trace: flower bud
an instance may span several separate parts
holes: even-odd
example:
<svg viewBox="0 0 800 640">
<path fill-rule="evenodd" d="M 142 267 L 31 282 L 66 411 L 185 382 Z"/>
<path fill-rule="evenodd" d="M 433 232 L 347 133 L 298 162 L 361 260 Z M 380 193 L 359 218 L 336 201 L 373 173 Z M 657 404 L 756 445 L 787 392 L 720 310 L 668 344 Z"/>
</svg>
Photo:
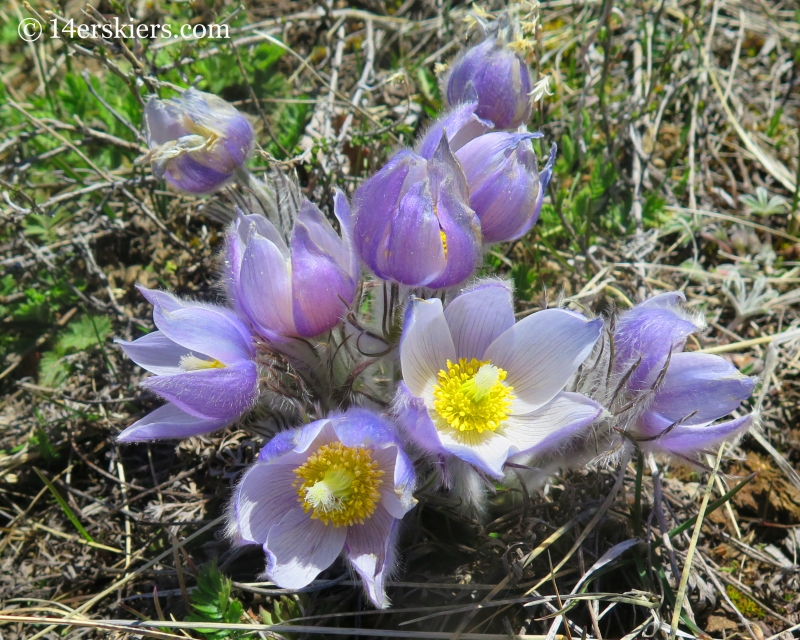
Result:
<svg viewBox="0 0 800 640">
<path fill-rule="evenodd" d="M 410 286 L 426 286 L 432 288 L 446 288 L 462 282 L 472 274 L 480 257 L 481 237 L 479 221 L 470 207 L 466 181 L 462 169 L 450 150 L 446 136 L 442 134 L 438 147 L 429 160 L 409 150 L 400 151 L 378 173 L 361 185 L 354 195 L 355 243 L 361 258 L 379 278 Z"/>
<path fill-rule="evenodd" d="M 531 116 L 532 102 L 529 95 L 534 85 L 528 64 L 509 45 L 516 33 L 516 26 L 503 19 L 491 34 L 480 43 L 464 51 L 453 63 L 446 79 L 446 96 L 448 104 L 454 105 L 467 100 L 473 90 L 477 95 L 478 101 L 477 116 L 492 121 L 498 129 L 512 129 L 526 123 Z"/>
<path fill-rule="evenodd" d="M 555 158 L 556 146 L 552 146 L 549 160 L 541 173 L 539 173 L 531 139 L 541 137 L 540 133 L 523 133 L 489 132 L 465 144 L 456 154 L 464 170 L 470 193 L 470 205 L 480 219 L 484 242 L 491 243 L 516 239 L 528 232 L 539 216 L 545 192 L 551 176 Z"/>
<path fill-rule="evenodd" d="M 178 189 L 192 193 L 208 193 L 217 189 L 230 179 L 236 170 L 244 164 L 253 147 L 254 132 L 247 118 L 231 105 L 216 96 L 189 88 L 182 96 L 169 100 L 160 100 L 152 96 L 146 105 L 144 116 L 146 137 L 150 151 L 140 158 L 138 162 L 150 161 L 154 177 L 163 178 Z"/>
<path fill-rule="evenodd" d="M 274 225 L 260 214 L 239 215 L 229 231 L 226 240 L 226 285 L 236 311 L 250 321 L 257 332 L 269 340 L 279 342 L 288 337 L 314 337 L 332 328 L 338 323 L 354 300 L 358 277 L 358 262 L 352 247 L 349 206 L 344 195 L 337 191 L 333 208 L 342 229 L 341 238 L 317 207 L 307 200 L 300 207 L 288 246 Z"/>
</svg>

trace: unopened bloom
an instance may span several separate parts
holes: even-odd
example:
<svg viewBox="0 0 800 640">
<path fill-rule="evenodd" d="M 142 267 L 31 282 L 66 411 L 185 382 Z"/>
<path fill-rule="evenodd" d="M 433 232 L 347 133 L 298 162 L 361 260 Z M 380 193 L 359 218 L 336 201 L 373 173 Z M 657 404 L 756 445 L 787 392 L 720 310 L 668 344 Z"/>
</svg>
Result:
<svg viewBox="0 0 800 640">
<path fill-rule="evenodd" d="M 551 177 L 555 158 L 556 146 L 552 146 L 550 158 L 540 174 L 531 139 L 541 137 L 540 133 L 521 133 L 491 132 L 472 140 L 457 150 L 456 155 L 464 170 L 470 193 L 470 205 L 480 219 L 484 242 L 491 243 L 513 240 L 527 233 L 539 217 L 546 189 Z"/>
<path fill-rule="evenodd" d="M 217 96 L 190 88 L 180 97 L 169 100 L 160 100 L 152 96 L 145 107 L 144 122 L 149 151 L 140 161 L 150 161 L 154 177 L 163 178 L 179 189 L 193 193 L 208 193 L 217 189 L 230 179 L 236 170 L 243 166 L 253 148 L 254 132 L 247 118 L 234 107 Z"/>
<path fill-rule="evenodd" d="M 509 45 L 516 33 L 515 25 L 503 20 L 494 27 L 495 33 L 489 35 L 480 43 L 465 50 L 452 64 L 450 72 L 446 79 L 446 95 L 448 104 L 455 105 L 469 98 L 474 92 L 478 99 L 477 115 L 492 122 L 499 129 L 512 129 L 526 123 L 530 118 L 532 107 L 530 94 L 534 85 L 529 67 L 523 58 Z"/>
<path fill-rule="evenodd" d="M 353 302 L 359 275 L 358 260 L 352 246 L 349 205 L 343 193 L 337 192 L 334 199 L 334 211 L 342 230 L 341 238 L 319 209 L 307 199 L 301 204 L 288 246 L 275 226 L 260 214 L 239 215 L 227 234 L 225 254 L 226 283 L 230 297 L 237 311 L 251 322 L 256 331 L 268 339 L 279 341 L 287 337 L 313 337 L 335 327 Z"/>
<path fill-rule="evenodd" d="M 434 121 L 419 142 L 416 149 L 418 154 L 427 160 L 433 156 L 439 145 L 443 134 L 445 134 L 451 151 L 455 152 L 472 140 L 486 133 L 493 128 L 493 124 L 475 114 L 479 103 L 474 99 L 457 105 Z"/>
<path fill-rule="evenodd" d="M 355 241 L 360 257 L 379 278 L 417 287 L 444 288 L 456 285 L 470 276 L 476 267 L 480 256 L 481 241 L 480 224 L 469 204 L 469 194 L 462 169 L 450 150 L 446 136 L 442 134 L 438 147 L 429 160 L 409 150 L 400 151 L 375 175 L 362 184 L 354 195 Z"/>
<path fill-rule="evenodd" d="M 232 311 L 220 306 L 180 300 L 171 294 L 139 287 L 140 291 L 154 307 L 153 316 L 157 330 L 132 342 L 117 341 L 125 353 L 137 364 L 155 375 L 140 384 L 170 402 L 124 430 L 117 439 L 122 442 L 189 437 L 218 430 L 236 421 L 254 405 L 258 397 L 258 368 L 255 362 L 255 347 L 251 333 Z"/>
<path fill-rule="evenodd" d="M 668 453 L 684 458 L 689 458 L 749 428 L 753 421 L 753 415 L 747 415 L 720 423 L 714 423 L 738 408 L 752 393 L 756 380 L 741 373 L 723 357 L 709 354 L 682 352 L 687 337 L 703 325 L 700 320 L 687 312 L 681 305 L 683 294 L 676 292 L 655 296 L 622 315 L 614 335 L 616 372 L 623 377 L 628 399 L 642 397 L 645 409 L 636 415 L 626 434 L 644 450 Z"/>
<path fill-rule="evenodd" d="M 443 310 L 440 299 L 413 300 L 407 312 L 400 347 L 400 355 L 403 378 L 395 404 L 400 423 L 411 440 L 431 455 L 455 455 L 493 477 L 502 478 L 504 464 L 509 456 L 518 453 L 536 453 L 558 445 L 594 421 L 603 411 L 598 404 L 582 395 L 563 391 L 568 381 L 591 351 L 601 332 L 602 322 L 598 319 L 590 321 L 576 313 L 560 309 L 541 310 L 516 323 L 509 289 L 501 282 L 482 285 L 457 297 Z"/>
<path fill-rule="evenodd" d="M 237 543 L 262 545 L 267 555 L 266 576 L 280 587 L 297 589 L 308 585 L 343 552 L 363 581 L 370 599 L 379 609 L 388 606 L 384 585 L 394 566 L 398 521 L 416 504 L 413 495 L 415 480 L 414 469 L 391 426 L 380 416 L 362 409 L 351 409 L 346 413 L 313 422 L 301 428 L 279 433 L 261 451 L 257 462 L 244 475 L 231 504 L 229 532 Z"/>
</svg>

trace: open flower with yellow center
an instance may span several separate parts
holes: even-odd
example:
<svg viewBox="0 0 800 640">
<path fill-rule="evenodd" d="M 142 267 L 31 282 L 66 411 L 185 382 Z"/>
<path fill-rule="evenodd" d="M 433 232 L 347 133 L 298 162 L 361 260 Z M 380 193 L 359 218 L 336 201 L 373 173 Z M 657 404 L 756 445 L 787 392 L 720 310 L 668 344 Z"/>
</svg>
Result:
<svg viewBox="0 0 800 640">
<path fill-rule="evenodd" d="M 510 289 L 502 282 L 490 282 L 463 293 L 443 308 L 440 299 L 413 299 L 407 312 L 400 347 L 403 381 L 399 387 L 395 408 L 401 425 L 411 440 L 430 454 L 458 457 L 494 478 L 501 478 L 506 460 L 517 453 L 536 453 L 555 447 L 593 422 L 602 412 L 600 405 L 580 394 L 562 391 L 600 337 L 602 322 L 559 308 L 537 312 L 516 323 Z"/>
<path fill-rule="evenodd" d="M 229 534 L 240 544 L 262 544 L 267 556 L 266 577 L 283 588 L 303 588 L 333 563 L 342 552 L 363 581 L 370 600 L 380 609 L 388 605 L 383 583 L 394 564 L 398 521 L 416 504 L 413 495 L 415 477 L 413 465 L 401 448 L 401 444 L 391 425 L 378 415 L 362 409 L 352 409 L 347 412 L 278 434 L 261 450 L 258 461 L 245 473 L 232 501 L 229 513 Z"/>
<path fill-rule="evenodd" d="M 155 375 L 143 381 L 142 386 L 170 401 L 124 430 L 117 439 L 122 442 L 190 437 L 218 430 L 236 421 L 256 403 L 258 396 L 258 369 L 255 359 L 255 345 L 250 331 L 236 316 L 232 310 L 220 306 L 182 300 L 170 294 L 139 287 L 142 294 L 154 305 L 153 318 L 158 329 L 132 342 L 117 341 L 125 353 L 137 364 Z"/>
</svg>

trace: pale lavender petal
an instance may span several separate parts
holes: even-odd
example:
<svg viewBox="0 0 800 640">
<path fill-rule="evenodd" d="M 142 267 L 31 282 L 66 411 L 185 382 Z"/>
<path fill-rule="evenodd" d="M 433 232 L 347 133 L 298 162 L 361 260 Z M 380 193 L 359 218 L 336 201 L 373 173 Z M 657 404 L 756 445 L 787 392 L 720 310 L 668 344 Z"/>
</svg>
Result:
<svg viewBox="0 0 800 640">
<path fill-rule="evenodd" d="M 514 443 L 501 432 L 485 432 L 480 434 L 474 431 L 470 432 L 462 432 L 457 436 L 447 431 L 443 431 L 439 434 L 444 450 L 469 463 L 490 476 L 499 479 L 503 477 L 503 467 L 510 453 L 514 448 Z"/>
<path fill-rule="evenodd" d="M 240 292 L 241 304 L 251 321 L 258 327 L 283 335 L 294 335 L 296 330 L 293 319 L 291 273 L 290 265 L 276 245 L 268 240 L 254 234 L 250 239 L 242 261 Z"/>
<path fill-rule="evenodd" d="M 174 375 L 150 377 L 140 384 L 175 404 L 181 409 L 195 416 L 231 421 L 235 420 L 252 407 L 258 397 L 258 371 L 254 362 L 243 361 L 221 369 L 209 369 L 192 371 Z"/>
<path fill-rule="evenodd" d="M 378 462 L 378 468 L 384 472 L 384 478 L 379 490 L 381 494 L 381 505 L 395 518 L 402 519 L 406 513 L 416 505 L 416 500 L 412 497 L 415 483 L 415 475 L 413 465 L 408 457 L 398 445 L 384 449 L 374 449 L 371 454 L 373 461 Z"/>
<path fill-rule="evenodd" d="M 728 414 L 738 408 L 742 401 L 750 397 L 755 386 L 756 379 L 742 374 L 724 358 L 715 355 L 699 353 L 680 353 L 672 356 L 662 384 L 658 389 L 649 409 L 662 415 L 671 422 L 678 421 L 696 411 L 692 417 L 685 421 L 686 425 L 709 423 Z"/>
<path fill-rule="evenodd" d="M 461 294 L 448 304 L 444 312 L 456 350 L 457 358 L 475 358 L 481 360 L 488 346 L 505 331 L 513 326 L 515 322 L 512 295 L 508 286 L 503 282 L 498 281 L 485 284 Z"/>
<path fill-rule="evenodd" d="M 513 388 L 512 414 L 525 414 L 537 409 L 552 399 L 565 385 L 591 351 L 602 331 L 602 321 L 598 319 L 589 321 L 577 314 L 561 309 L 547 309 L 535 313 L 517 323 L 496 339 L 487 349 L 484 357 L 507 372 L 506 383 Z"/>
<path fill-rule="evenodd" d="M 340 189 L 334 189 L 334 214 L 337 218 L 340 225 L 342 238 L 343 252 L 346 259 L 341 265 L 354 281 L 358 281 L 360 273 L 358 257 L 355 247 L 355 243 L 353 233 L 353 225 L 354 223 L 351 209 L 346 196 Z"/>
<path fill-rule="evenodd" d="M 254 343 L 244 338 L 241 323 L 211 308 L 187 308 L 168 311 L 158 305 L 153 310 L 154 322 L 160 331 L 170 340 L 198 354 L 204 354 L 227 365 L 254 358 Z"/>
<path fill-rule="evenodd" d="M 663 436 L 655 440 L 638 443 L 645 450 L 661 451 L 679 455 L 688 456 L 711 449 L 723 441 L 731 439 L 750 428 L 754 419 L 752 415 L 746 415 L 740 418 L 717 424 L 693 425 L 679 425 Z"/>
<path fill-rule="evenodd" d="M 173 403 L 169 403 L 153 411 L 146 416 L 124 430 L 116 439 L 124 443 L 130 442 L 149 441 L 160 439 L 183 439 L 216 431 L 230 424 L 231 420 L 198 417 L 185 412 Z"/>
<path fill-rule="evenodd" d="M 296 466 L 303 464 L 308 455 L 310 450 L 316 450 L 321 446 L 339 440 L 329 419 L 322 419 L 307 424 L 302 427 L 279 432 L 260 450 L 258 461 L 273 464 L 290 464 Z"/>
<path fill-rule="evenodd" d="M 271 528 L 264 546 L 268 559 L 267 574 L 274 583 L 283 588 L 296 589 L 307 586 L 324 570 L 330 566 L 344 548 L 348 527 L 325 526 L 320 520 L 312 520 L 309 514 L 305 513 L 302 507 L 297 506 L 286 514 L 282 520 Z"/>
<path fill-rule="evenodd" d="M 432 394 L 432 388 L 436 381 L 440 370 L 446 369 L 447 361 L 456 361 L 456 350 L 442 308 L 441 300 L 435 299 L 425 300 L 414 298 L 409 304 L 406 313 L 399 351 L 402 371 L 405 383 L 412 394 L 420 398 L 427 392 Z"/>
<path fill-rule="evenodd" d="M 138 365 L 150 372 L 159 375 L 169 375 L 181 373 L 180 362 L 182 357 L 191 353 L 188 349 L 172 341 L 159 331 L 155 331 L 132 342 L 118 340 L 114 341 L 122 348 L 126 355 Z"/>
<path fill-rule="evenodd" d="M 397 522 L 384 508 L 378 507 L 371 517 L 363 523 L 348 527 L 344 549 L 347 558 L 361 578 L 372 603 L 379 609 L 387 608 L 389 604 L 385 591 L 385 578 L 393 570 L 397 527 Z"/>
<path fill-rule="evenodd" d="M 557 151 L 557 145 L 552 142 L 548 161 L 539 173 L 539 187 L 533 213 L 527 221 L 513 236 L 509 237 L 509 240 L 515 240 L 527 234 L 538 219 L 540 214 L 547 189 L 553 174 Z"/>
<path fill-rule="evenodd" d="M 316 205 L 305 199 L 302 203 L 297 215 L 297 220 L 295 224 L 295 232 L 299 226 L 305 229 L 309 242 L 316 246 L 320 251 L 326 254 L 346 271 L 348 260 L 345 254 L 342 240 L 333 228 L 331 224 Z"/>
<path fill-rule="evenodd" d="M 298 490 L 293 484 L 297 478 L 293 466 L 256 463 L 245 473 L 237 489 L 234 501 L 235 514 L 239 535 L 242 541 L 262 545 L 267 541 L 270 529 L 276 524 L 290 511 L 298 506 Z"/>
<path fill-rule="evenodd" d="M 162 102 L 155 96 L 150 96 L 144 110 L 144 127 L 149 147 L 157 146 L 182 137 L 190 133 L 180 121 L 174 107 L 168 103 Z"/>
<path fill-rule="evenodd" d="M 558 446 L 593 423 L 603 413 L 603 408 L 592 400 L 578 393 L 561 392 L 545 405 L 536 411 L 526 415 L 511 415 L 504 424 L 504 434 L 514 445 L 514 453 L 538 453 Z"/>
</svg>

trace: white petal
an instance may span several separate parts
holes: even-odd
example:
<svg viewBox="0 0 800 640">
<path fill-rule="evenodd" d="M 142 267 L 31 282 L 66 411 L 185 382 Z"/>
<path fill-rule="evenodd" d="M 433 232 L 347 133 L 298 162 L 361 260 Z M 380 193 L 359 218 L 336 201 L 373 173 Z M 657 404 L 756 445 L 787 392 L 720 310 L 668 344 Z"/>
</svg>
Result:
<svg viewBox="0 0 800 640">
<path fill-rule="evenodd" d="M 563 389 L 568 380 L 590 353 L 602 330 L 602 320 L 589 321 L 577 314 L 561 309 L 549 309 L 535 313 L 516 324 L 496 339 L 486 350 L 485 358 L 507 372 L 506 383 L 512 387 L 515 398 L 512 404 L 512 412 L 516 414 L 528 413 L 542 406 Z"/>
<path fill-rule="evenodd" d="M 492 283 L 460 295 L 447 305 L 444 313 L 454 342 L 458 358 L 473 358 L 482 359 L 487 348 L 497 337 L 514 325 L 514 313 L 511 293 L 505 285 L 500 283 Z"/>
<path fill-rule="evenodd" d="M 456 361 L 456 353 L 452 338 L 442 308 L 441 301 L 437 299 L 425 300 L 414 298 L 407 311 L 400 346 L 400 355 L 403 379 L 413 396 L 421 397 L 435 385 L 439 370 L 446 369 L 447 360 Z"/>
<path fill-rule="evenodd" d="M 155 331 L 132 342 L 116 340 L 127 356 L 137 364 L 148 371 L 157 375 L 172 375 L 184 372 L 180 367 L 181 358 L 190 353 L 189 349 L 178 344 L 168 338 L 160 331 Z"/>
<path fill-rule="evenodd" d="M 457 438 L 445 431 L 440 431 L 439 435 L 443 446 L 447 451 L 459 458 L 475 466 L 489 475 L 500 479 L 503 475 L 503 467 L 513 447 L 512 443 L 505 435 L 498 432 L 485 432 L 481 434 L 474 432 L 464 432 Z"/>
<path fill-rule="evenodd" d="M 348 559 L 361 577 L 370 599 L 377 608 L 386 608 L 389 604 L 385 592 L 385 582 L 386 574 L 391 571 L 394 558 L 395 531 L 396 527 L 395 520 L 385 509 L 379 507 L 371 517 L 362 524 L 349 527 L 344 548 Z"/>
</svg>

